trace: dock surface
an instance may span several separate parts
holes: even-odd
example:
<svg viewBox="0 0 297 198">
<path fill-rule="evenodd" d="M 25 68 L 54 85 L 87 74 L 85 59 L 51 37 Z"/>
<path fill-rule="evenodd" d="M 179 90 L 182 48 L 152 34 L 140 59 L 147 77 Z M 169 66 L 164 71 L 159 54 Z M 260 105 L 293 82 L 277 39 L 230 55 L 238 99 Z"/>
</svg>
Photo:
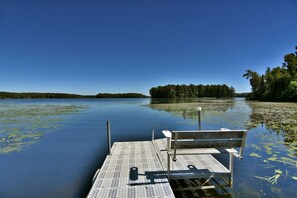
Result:
<svg viewBox="0 0 297 198">
<path fill-rule="evenodd" d="M 152 141 L 139 141 L 137 142 L 115 142 L 112 147 L 111 154 L 107 156 L 87 198 L 112 197 L 175 197 L 169 183 L 166 173 L 163 168 L 155 149 Z"/>
<path fill-rule="evenodd" d="M 123 142 L 115 142 L 112 147 L 111 154 L 107 156 L 96 179 L 88 196 L 88 198 L 115 197 L 127 197 L 131 198 L 142 197 L 158 197 L 162 198 L 167 197 L 175 197 L 167 177 L 167 162 L 166 139 L 164 138 L 151 141 Z M 171 164 L 172 169 L 171 170 L 170 178 L 174 179 L 178 179 L 182 176 L 187 175 L 187 178 L 196 178 L 198 174 L 200 178 L 204 176 L 206 178 L 214 174 L 227 174 L 231 172 L 226 168 L 210 154 L 206 154 L 204 155 L 181 155 L 177 156 L 177 161 Z M 191 183 L 187 184 L 191 187 Z"/>
</svg>

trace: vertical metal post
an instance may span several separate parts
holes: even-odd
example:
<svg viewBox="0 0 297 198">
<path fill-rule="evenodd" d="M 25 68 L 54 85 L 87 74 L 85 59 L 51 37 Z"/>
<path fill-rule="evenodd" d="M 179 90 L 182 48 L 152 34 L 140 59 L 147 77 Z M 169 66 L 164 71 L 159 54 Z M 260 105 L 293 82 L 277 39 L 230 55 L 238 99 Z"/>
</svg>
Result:
<svg viewBox="0 0 297 198">
<path fill-rule="evenodd" d="M 154 141 L 154 130 L 153 128 L 152 135 L 152 141 Z"/>
<path fill-rule="evenodd" d="M 197 106 L 198 120 L 198 130 L 201 130 L 201 106 Z"/>
<path fill-rule="evenodd" d="M 229 182 L 229 186 L 232 187 L 233 185 L 233 169 L 234 157 L 231 153 L 229 156 L 230 157 L 229 160 L 229 169 L 230 173 Z"/>
<path fill-rule="evenodd" d="M 169 151 L 171 150 L 171 139 L 169 136 L 167 139 L 167 175 L 169 182 L 170 180 L 170 163 L 171 163 Z"/>
<path fill-rule="evenodd" d="M 107 121 L 107 136 L 108 150 L 108 155 L 112 154 L 111 153 L 111 143 L 110 128 L 110 123 L 111 122 Z"/>
</svg>

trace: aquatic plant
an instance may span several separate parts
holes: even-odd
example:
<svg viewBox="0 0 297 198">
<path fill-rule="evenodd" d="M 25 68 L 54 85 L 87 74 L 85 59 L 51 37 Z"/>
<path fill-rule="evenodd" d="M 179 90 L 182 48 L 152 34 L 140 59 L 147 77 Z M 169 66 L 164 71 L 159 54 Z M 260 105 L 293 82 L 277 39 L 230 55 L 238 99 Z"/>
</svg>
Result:
<svg viewBox="0 0 297 198">
<path fill-rule="evenodd" d="M 256 102 L 252 101 L 247 103 L 251 108 L 250 120 L 245 124 L 249 128 L 254 128 L 260 124 L 265 124 L 266 127 L 273 130 L 275 132 L 284 136 L 284 142 L 291 148 L 297 152 L 297 146 L 296 148 L 297 142 L 297 103 L 282 103 L 260 102 Z"/>
<path fill-rule="evenodd" d="M 88 106 L 82 105 L 15 105 L 0 105 L 0 154 L 5 154 L 16 151 L 19 151 L 31 145 L 41 139 L 44 134 L 55 130 L 60 127 L 65 120 L 65 116 L 67 115 L 79 113 L 83 109 Z"/>
<path fill-rule="evenodd" d="M 261 148 L 260 146 L 253 143 L 253 144 L 250 146 L 256 150 L 259 150 L 260 152 Z"/>
<path fill-rule="evenodd" d="M 279 178 L 282 174 L 283 172 L 281 170 L 277 169 L 276 171 L 275 169 L 275 173 L 274 175 L 269 177 L 269 176 L 262 177 L 258 176 L 255 176 L 255 177 L 266 181 L 272 184 L 277 184 L 277 182 Z"/>
<path fill-rule="evenodd" d="M 256 157 L 260 158 L 263 157 L 255 153 L 251 153 L 250 156 L 252 157 Z"/>
</svg>

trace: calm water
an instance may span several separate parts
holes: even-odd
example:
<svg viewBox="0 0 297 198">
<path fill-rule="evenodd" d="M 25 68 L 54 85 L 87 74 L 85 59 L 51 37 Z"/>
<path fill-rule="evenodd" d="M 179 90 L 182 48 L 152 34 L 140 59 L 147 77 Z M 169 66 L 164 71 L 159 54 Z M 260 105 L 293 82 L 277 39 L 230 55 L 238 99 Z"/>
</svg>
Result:
<svg viewBox="0 0 297 198">
<path fill-rule="evenodd" d="M 162 137 L 161 130 L 197 129 L 197 120 L 195 116 L 195 110 L 190 109 L 182 103 L 178 109 L 149 106 L 151 99 L 108 99 L 72 100 L 67 100 L 0 100 L 0 141 L 1 145 L 0 156 L 0 197 L 85 197 L 90 187 L 92 178 L 95 172 L 102 164 L 107 153 L 106 134 L 106 120 L 111 121 L 111 129 L 112 141 L 150 140 L 152 131 L 154 128 L 156 138 Z M 263 123 L 252 128 L 249 132 L 243 160 L 235 160 L 235 186 L 229 190 L 232 197 L 297 197 L 297 176 L 296 139 L 292 139 L 289 143 L 284 141 L 284 132 L 277 132 L 267 127 Z M 206 105 L 202 115 L 202 128 L 207 129 L 217 129 L 223 127 L 234 129 L 246 128 L 246 123 L 248 123 L 254 110 L 253 106 L 241 99 L 236 99 L 228 102 L 220 101 L 209 106 L 209 112 Z M 153 101 L 152 103 L 166 103 L 166 101 Z M 178 102 L 190 102 L 188 101 L 174 101 Z"/>
</svg>

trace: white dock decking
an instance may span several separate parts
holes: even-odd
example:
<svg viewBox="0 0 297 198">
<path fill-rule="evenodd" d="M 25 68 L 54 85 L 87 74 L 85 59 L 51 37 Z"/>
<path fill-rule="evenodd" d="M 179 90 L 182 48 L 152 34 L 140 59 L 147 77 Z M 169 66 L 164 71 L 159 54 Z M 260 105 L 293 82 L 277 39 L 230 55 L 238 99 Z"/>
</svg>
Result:
<svg viewBox="0 0 297 198">
<path fill-rule="evenodd" d="M 111 155 L 107 156 L 88 196 L 88 198 L 111 197 L 175 197 L 170 186 L 165 172 L 162 167 L 153 145 L 151 141 L 140 141 L 138 142 L 117 142 L 112 145 Z"/>
<path fill-rule="evenodd" d="M 115 142 L 112 147 L 111 154 L 107 156 L 87 198 L 112 197 L 175 197 L 167 177 L 167 163 L 166 138 L 152 141 L 124 142 Z M 208 177 L 213 174 L 221 174 L 230 173 L 228 169 L 227 169 L 210 154 L 200 155 L 181 155 L 177 157 L 177 161 L 171 164 L 172 169 L 171 170 L 170 178 L 174 178 L 178 179 L 181 173 L 184 177 L 186 173 L 189 178 L 195 178 L 196 175 Z"/>
</svg>

